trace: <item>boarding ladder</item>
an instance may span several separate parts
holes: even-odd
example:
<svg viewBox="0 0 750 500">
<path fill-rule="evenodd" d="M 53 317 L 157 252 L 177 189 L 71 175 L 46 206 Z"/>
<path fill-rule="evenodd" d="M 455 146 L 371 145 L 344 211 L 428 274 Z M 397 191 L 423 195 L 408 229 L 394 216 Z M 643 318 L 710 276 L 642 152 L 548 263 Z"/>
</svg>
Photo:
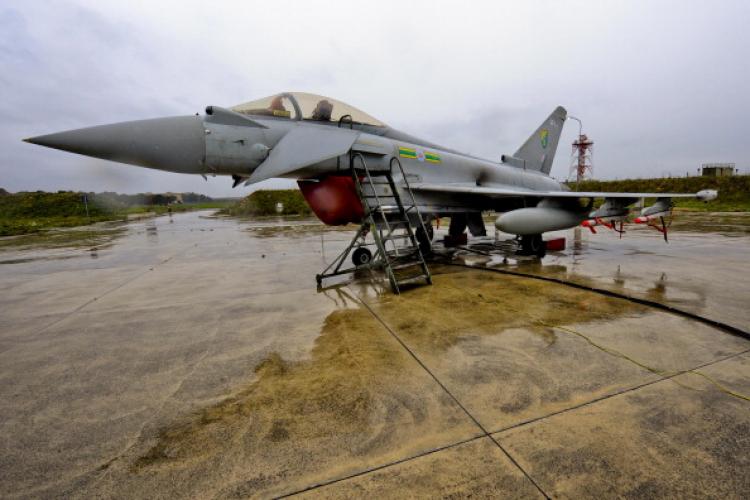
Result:
<svg viewBox="0 0 750 500">
<path fill-rule="evenodd" d="M 399 295 L 401 286 L 412 283 L 432 284 L 431 276 L 422 251 L 430 248 L 430 237 L 409 184 L 399 158 L 391 158 L 388 169 L 369 168 L 363 154 L 353 151 L 349 158 L 351 175 L 364 212 L 363 220 L 356 234 L 347 247 L 316 279 L 319 286 L 325 278 L 351 273 L 361 269 L 382 269 L 388 277 L 393 292 Z M 405 204 L 393 179 L 394 165 L 403 180 L 402 192 L 407 195 Z M 350 254 L 355 262 L 353 267 L 346 268 L 345 264 Z M 421 248 L 413 224 L 423 236 Z M 368 248 L 374 248 L 374 253 Z"/>
</svg>

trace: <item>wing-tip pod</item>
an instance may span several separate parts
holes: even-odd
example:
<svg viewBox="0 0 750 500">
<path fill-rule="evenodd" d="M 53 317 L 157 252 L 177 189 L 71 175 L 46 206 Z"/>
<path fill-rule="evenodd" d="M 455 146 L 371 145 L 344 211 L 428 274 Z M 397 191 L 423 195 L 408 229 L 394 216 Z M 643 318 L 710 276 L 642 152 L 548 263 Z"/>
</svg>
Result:
<svg viewBox="0 0 750 500">
<path fill-rule="evenodd" d="M 718 195 L 718 191 L 716 190 L 706 189 L 708 190 L 702 190 L 697 193 L 696 192 L 696 196 L 699 200 L 707 202 L 716 199 Z"/>
</svg>

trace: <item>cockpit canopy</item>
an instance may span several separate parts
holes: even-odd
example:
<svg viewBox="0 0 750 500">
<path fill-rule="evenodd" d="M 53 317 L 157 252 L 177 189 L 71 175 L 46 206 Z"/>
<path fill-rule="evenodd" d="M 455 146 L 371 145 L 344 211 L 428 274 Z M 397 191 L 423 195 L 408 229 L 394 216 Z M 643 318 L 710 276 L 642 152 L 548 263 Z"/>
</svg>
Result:
<svg viewBox="0 0 750 500">
<path fill-rule="evenodd" d="M 348 124 L 351 120 L 352 124 L 361 124 L 380 127 L 385 127 L 384 123 L 354 107 L 337 100 L 327 97 L 308 93 L 296 92 L 288 92 L 274 95 L 234 106 L 230 109 L 236 112 L 249 115 L 264 116 L 295 120 L 304 120 Z"/>
</svg>

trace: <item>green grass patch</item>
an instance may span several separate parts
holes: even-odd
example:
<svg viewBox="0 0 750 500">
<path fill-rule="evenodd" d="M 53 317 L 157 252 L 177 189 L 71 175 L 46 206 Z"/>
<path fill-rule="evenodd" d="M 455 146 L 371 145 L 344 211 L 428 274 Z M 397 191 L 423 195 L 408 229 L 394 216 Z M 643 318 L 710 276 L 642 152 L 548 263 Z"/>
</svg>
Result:
<svg viewBox="0 0 750 500">
<path fill-rule="evenodd" d="M 238 202 L 226 207 L 220 211 L 221 214 L 233 216 L 261 216 L 278 215 L 277 208 L 278 203 L 283 204 L 283 209 L 280 215 L 294 215 L 307 216 L 312 214 L 310 209 L 300 191 L 295 189 L 287 190 L 260 190 L 252 193 Z"/>
<path fill-rule="evenodd" d="M 36 191 L 38 192 L 0 193 L 0 236 L 36 233 L 55 227 L 76 227 L 104 221 L 126 220 L 128 215 L 140 213 L 153 213 L 160 215 L 170 211 L 174 213 L 196 210 L 225 208 L 233 204 L 233 200 L 212 200 L 202 195 L 188 193 L 186 197 L 197 201 L 188 203 L 167 205 L 168 198 L 161 195 L 118 195 L 114 193 L 97 193 L 63 192 L 51 193 Z M 139 203 L 162 200 L 160 204 Z"/>
<path fill-rule="evenodd" d="M 612 181 L 587 180 L 577 184 L 572 182 L 569 187 L 575 191 L 632 192 L 650 192 L 695 193 L 701 190 L 708 189 L 718 190 L 719 194 L 717 199 L 709 202 L 704 202 L 694 199 L 674 199 L 676 207 L 684 210 L 730 212 L 743 212 L 750 211 L 750 175 L 723 177 L 696 177 L 616 180 Z"/>
</svg>

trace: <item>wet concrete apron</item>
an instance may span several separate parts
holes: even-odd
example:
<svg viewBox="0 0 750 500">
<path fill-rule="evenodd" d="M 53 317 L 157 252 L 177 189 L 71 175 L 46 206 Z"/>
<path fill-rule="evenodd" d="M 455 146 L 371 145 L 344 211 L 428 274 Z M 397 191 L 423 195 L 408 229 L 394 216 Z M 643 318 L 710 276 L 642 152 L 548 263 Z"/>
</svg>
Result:
<svg viewBox="0 0 750 500">
<path fill-rule="evenodd" d="M 624 300 L 528 278 L 435 264 L 434 283 L 393 297 L 365 275 L 319 294 L 313 276 L 344 246 L 351 233 L 303 221 L 233 221 L 192 213 L 58 237 L 0 241 L 0 435 L 0 492 L 2 496 L 214 497 L 279 496 L 297 493 L 314 496 L 502 495 L 506 497 L 707 496 L 746 497 L 750 489 L 750 401 L 750 342 L 695 321 Z M 542 264 L 462 256 L 460 262 L 559 277 L 677 305 L 747 330 L 750 325 L 747 252 L 749 219 L 739 217 L 723 225 L 740 229 L 698 232 L 695 224 L 673 234 L 668 247 L 656 236 L 638 230 L 622 241 L 609 234 L 570 236 L 569 251 L 550 255 Z"/>
</svg>

